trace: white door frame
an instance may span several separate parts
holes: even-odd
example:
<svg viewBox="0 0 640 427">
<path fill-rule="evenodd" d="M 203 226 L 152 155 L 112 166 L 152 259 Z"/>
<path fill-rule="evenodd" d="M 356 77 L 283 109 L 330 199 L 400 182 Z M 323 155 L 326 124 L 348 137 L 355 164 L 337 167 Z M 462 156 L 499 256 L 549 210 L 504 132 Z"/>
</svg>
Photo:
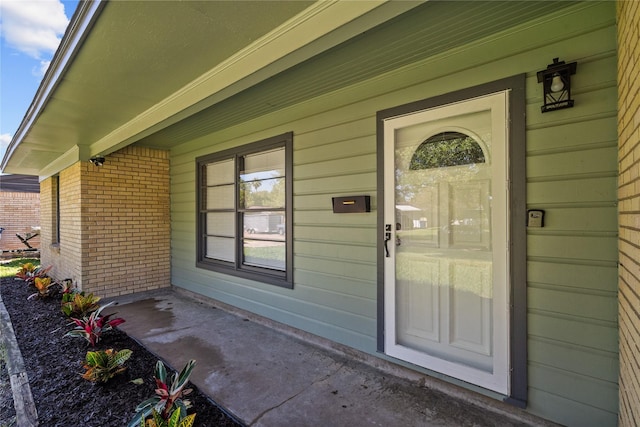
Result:
<svg viewBox="0 0 640 427">
<path fill-rule="evenodd" d="M 430 122 L 471 113 L 490 110 L 492 139 L 491 160 L 490 165 L 492 173 L 492 213 L 491 217 L 493 266 L 493 277 L 491 351 L 493 365 L 490 372 L 442 359 L 402 345 L 396 339 L 396 292 L 395 259 L 396 244 L 388 244 L 389 257 L 385 257 L 385 350 L 386 354 L 503 394 L 509 394 L 509 376 L 510 362 L 508 341 L 509 337 L 508 252 L 508 211 L 507 158 L 506 151 L 508 99 L 507 92 L 503 92 L 387 119 L 384 123 L 385 153 L 385 224 L 396 224 L 395 189 L 395 136 L 398 129 L 420 123 Z M 391 242 L 395 241 L 395 231 L 392 226 Z"/>
<path fill-rule="evenodd" d="M 509 264 L 508 277 L 511 285 L 506 294 L 509 302 L 504 308 L 509 329 L 508 340 L 508 353 L 509 376 L 508 385 L 502 393 L 506 402 L 522 408 L 526 407 L 528 394 L 527 360 L 527 308 L 526 285 L 526 166 L 525 140 L 526 126 L 525 116 L 526 108 L 525 87 L 526 75 L 522 74 L 472 87 L 381 110 L 377 114 L 378 164 L 378 269 L 378 328 L 377 347 L 379 352 L 386 353 L 385 345 L 388 340 L 385 334 L 386 308 L 385 295 L 389 291 L 385 285 L 386 266 L 385 257 L 385 224 L 383 204 L 385 193 L 394 190 L 384 189 L 385 183 L 383 174 L 385 153 L 384 130 L 384 123 L 387 119 L 487 95 L 507 90 L 509 119 L 507 157 L 509 161 L 507 173 L 508 181 L 507 185 L 511 192 L 507 200 L 509 224 L 507 233 L 510 237 L 509 245 L 504 245 L 508 252 Z M 414 365 L 417 370 L 422 369 Z M 392 244 L 387 247 L 391 250 Z"/>
</svg>

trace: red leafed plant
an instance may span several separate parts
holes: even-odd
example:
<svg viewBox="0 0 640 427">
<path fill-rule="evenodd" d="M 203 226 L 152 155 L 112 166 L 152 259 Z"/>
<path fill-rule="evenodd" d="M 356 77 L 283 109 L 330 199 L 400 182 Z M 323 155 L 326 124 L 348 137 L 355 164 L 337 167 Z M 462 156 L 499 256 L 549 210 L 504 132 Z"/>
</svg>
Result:
<svg viewBox="0 0 640 427">
<path fill-rule="evenodd" d="M 86 339 L 91 346 L 94 348 L 99 341 L 103 332 L 108 331 L 125 322 L 125 320 L 121 318 L 110 319 L 116 313 L 112 313 L 107 315 L 101 315 L 102 310 L 113 303 L 109 303 L 90 313 L 88 317 L 84 317 L 80 319 L 71 317 L 72 323 L 76 325 L 75 329 L 67 332 L 66 336 L 79 337 Z"/>
<path fill-rule="evenodd" d="M 140 403 L 136 408 L 136 414 L 127 427 L 136 427 L 144 424 L 144 420 L 155 411 L 154 420 L 156 418 L 167 421 L 173 418 L 182 423 L 183 419 L 190 418 L 187 424 L 193 422 L 193 416 L 187 416 L 187 409 L 192 405 L 189 401 L 182 398 L 190 393 L 193 389 L 186 389 L 185 387 L 196 364 L 196 360 L 190 360 L 183 368 L 180 373 L 175 372 L 171 378 L 168 378 L 166 367 L 163 362 L 159 360 L 156 364 L 155 371 L 156 395 Z M 180 410 L 179 415 L 175 415 L 176 410 Z"/>
</svg>

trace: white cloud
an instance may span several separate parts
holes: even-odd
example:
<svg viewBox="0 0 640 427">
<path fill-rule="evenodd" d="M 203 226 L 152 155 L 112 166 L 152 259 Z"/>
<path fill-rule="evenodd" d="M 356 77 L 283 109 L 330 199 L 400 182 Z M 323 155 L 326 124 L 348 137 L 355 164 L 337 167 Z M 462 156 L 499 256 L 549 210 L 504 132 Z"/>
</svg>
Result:
<svg viewBox="0 0 640 427">
<path fill-rule="evenodd" d="M 0 162 L 3 158 L 5 153 L 8 146 L 11 141 L 12 137 L 10 134 L 4 133 L 6 134 L 0 134 Z"/>
<path fill-rule="evenodd" d="M 35 66 L 31 73 L 35 76 L 39 77 L 43 77 L 45 74 L 49 66 L 51 61 L 47 60 L 40 60 L 40 62 L 36 68 Z"/>
<path fill-rule="evenodd" d="M 36 59 L 41 59 L 54 53 L 69 22 L 64 12 L 64 5 L 58 0 L 0 0 L 0 32 L 7 44 L 24 53 Z"/>
</svg>

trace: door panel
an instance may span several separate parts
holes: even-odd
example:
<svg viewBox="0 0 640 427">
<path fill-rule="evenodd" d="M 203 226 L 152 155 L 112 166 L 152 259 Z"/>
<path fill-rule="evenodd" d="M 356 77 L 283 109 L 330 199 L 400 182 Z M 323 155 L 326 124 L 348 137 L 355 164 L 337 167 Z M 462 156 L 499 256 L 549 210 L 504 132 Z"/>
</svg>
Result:
<svg viewBox="0 0 640 427">
<path fill-rule="evenodd" d="M 407 259 L 403 264 L 406 268 L 413 272 L 412 276 L 416 278 L 406 277 L 402 282 L 402 286 L 398 286 L 398 297 L 400 305 L 406 308 L 406 315 L 400 317 L 398 327 L 398 340 L 404 345 L 410 346 L 412 342 L 422 340 L 436 342 L 440 341 L 440 320 L 438 315 L 439 295 L 439 287 L 435 285 L 439 280 L 439 264 L 437 260 L 429 261 L 422 259 L 416 259 L 412 261 Z"/>
<path fill-rule="evenodd" d="M 490 233 L 489 201 L 490 187 L 490 181 L 478 179 L 471 182 L 451 184 L 449 190 L 451 209 L 449 220 L 451 227 L 451 246 L 466 248 L 474 247 L 480 250 L 489 250 L 491 238 Z"/>
<path fill-rule="evenodd" d="M 451 266 L 451 280 L 452 286 L 449 287 L 451 295 L 451 316 L 452 320 L 450 345 L 486 356 L 491 354 L 490 342 L 491 344 L 491 273 L 487 263 L 457 262 Z M 473 289 L 467 289 L 472 285 Z"/>
<path fill-rule="evenodd" d="M 392 356 L 505 394 L 509 392 L 508 317 L 508 230 L 506 157 L 507 99 L 505 92 L 385 120 L 385 202 L 385 224 L 395 225 L 389 247 L 389 255 L 385 260 L 385 352 Z"/>
</svg>

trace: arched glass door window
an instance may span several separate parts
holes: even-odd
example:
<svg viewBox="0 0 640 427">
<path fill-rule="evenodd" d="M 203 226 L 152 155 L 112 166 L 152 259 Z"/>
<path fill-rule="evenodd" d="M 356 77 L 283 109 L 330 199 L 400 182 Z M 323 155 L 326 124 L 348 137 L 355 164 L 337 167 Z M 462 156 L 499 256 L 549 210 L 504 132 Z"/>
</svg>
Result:
<svg viewBox="0 0 640 427">
<path fill-rule="evenodd" d="M 463 133 L 454 131 L 445 131 L 436 134 L 430 137 L 420 144 L 414 153 L 411 160 L 409 170 L 420 170 L 444 167 L 481 163 L 485 163 L 485 155 L 479 143 L 472 137 Z"/>
</svg>

